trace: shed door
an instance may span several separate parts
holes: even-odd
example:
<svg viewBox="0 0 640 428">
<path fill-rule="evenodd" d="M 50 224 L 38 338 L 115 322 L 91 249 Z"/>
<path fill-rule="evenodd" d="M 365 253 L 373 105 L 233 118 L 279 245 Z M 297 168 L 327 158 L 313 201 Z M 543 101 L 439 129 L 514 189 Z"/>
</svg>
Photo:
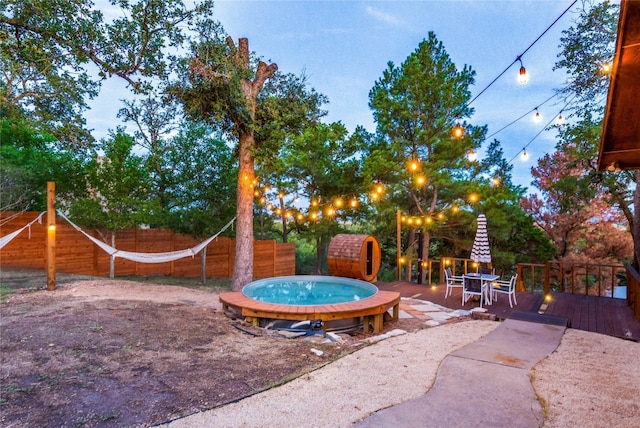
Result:
<svg viewBox="0 0 640 428">
<path fill-rule="evenodd" d="M 373 242 L 370 240 L 366 242 L 366 275 L 370 277 L 373 273 Z"/>
</svg>

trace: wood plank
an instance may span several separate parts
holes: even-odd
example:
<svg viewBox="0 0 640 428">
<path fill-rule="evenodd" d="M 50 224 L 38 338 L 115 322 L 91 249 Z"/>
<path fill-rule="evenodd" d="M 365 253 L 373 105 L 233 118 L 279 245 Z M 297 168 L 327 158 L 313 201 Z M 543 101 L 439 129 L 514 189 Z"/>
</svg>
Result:
<svg viewBox="0 0 640 428">
<path fill-rule="evenodd" d="M 248 298 L 239 292 L 225 292 L 220 294 L 219 298 L 224 307 L 230 306 L 237 310 L 244 316 L 259 318 L 287 319 L 296 320 L 309 320 L 320 319 L 324 321 L 329 321 L 348 318 L 355 318 L 373 316 L 374 331 L 379 332 L 383 321 L 383 315 L 388 309 L 398 307 L 400 300 L 400 294 L 396 292 L 380 291 L 370 298 L 342 304 L 324 305 L 282 305 L 263 302 Z M 398 311 L 394 309 L 394 313 Z"/>
</svg>

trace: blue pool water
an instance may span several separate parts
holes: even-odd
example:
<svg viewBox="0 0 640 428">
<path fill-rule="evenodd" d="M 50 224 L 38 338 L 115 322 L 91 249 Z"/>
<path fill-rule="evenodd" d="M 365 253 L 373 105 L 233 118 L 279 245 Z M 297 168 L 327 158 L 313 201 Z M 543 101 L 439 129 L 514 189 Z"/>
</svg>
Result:
<svg viewBox="0 0 640 428">
<path fill-rule="evenodd" d="M 299 276 L 286 276 L 270 278 L 254 281 L 243 287 L 242 292 L 245 296 L 256 300 L 275 304 L 296 305 L 315 305 L 345 303 L 365 299 L 374 295 L 378 290 L 376 286 L 367 282 L 354 279 L 328 276 L 297 275 Z"/>
</svg>

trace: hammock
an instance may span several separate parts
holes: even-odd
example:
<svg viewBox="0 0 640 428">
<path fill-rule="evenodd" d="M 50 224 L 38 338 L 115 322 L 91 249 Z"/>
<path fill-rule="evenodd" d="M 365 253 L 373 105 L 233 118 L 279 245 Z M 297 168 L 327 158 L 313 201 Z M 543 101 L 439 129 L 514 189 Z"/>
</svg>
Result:
<svg viewBox="0 0 640 428">
<path fill-rule="evenodd" d="M 84 235 L 108 254 L 110 255 L 112 260 L 118 257 L 135 262 L 146 263 L 161 263 L 173 261 L 187 257 L 193 257 L 207 246 L 225 230 L 232 225 L 236 217 L 229 221 L 219 232 L 191 248 L 168 252 L 144 253 L 119 250 L 111 246 L 88 234 L 70 220 L 61 212 L 57 211 L 59 215 L 67 221 L 71 226 Z"/>
<path fill-rule="evenodd" d="M 29 240 L 30 238 L 30 226 L 37 221 L 37 222 L 42 223 L 42 216 L 47 212 L 42 212 L 33 220 L 23 227 L 11 233 L 0 238 L 0 249 L 1 249 L 23 231 L 29 227 Z"/>
</svg>

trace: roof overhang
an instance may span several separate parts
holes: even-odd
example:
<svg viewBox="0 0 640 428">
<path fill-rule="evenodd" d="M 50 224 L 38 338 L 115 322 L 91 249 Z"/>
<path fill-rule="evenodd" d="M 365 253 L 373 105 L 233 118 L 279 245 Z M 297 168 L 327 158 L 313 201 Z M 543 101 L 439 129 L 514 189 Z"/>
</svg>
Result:
<svg viewBox="0 0 640 428">
<path fill-rule="evenodd" d="M 615 55 L 613 63 L 612 72 L 604 118 L 603 129 L 598 160 L 598 170 L 629 169 L 640 169 L 640 0 L 622 0 L 620 6 L 620 14 Z"/>
</svg>

